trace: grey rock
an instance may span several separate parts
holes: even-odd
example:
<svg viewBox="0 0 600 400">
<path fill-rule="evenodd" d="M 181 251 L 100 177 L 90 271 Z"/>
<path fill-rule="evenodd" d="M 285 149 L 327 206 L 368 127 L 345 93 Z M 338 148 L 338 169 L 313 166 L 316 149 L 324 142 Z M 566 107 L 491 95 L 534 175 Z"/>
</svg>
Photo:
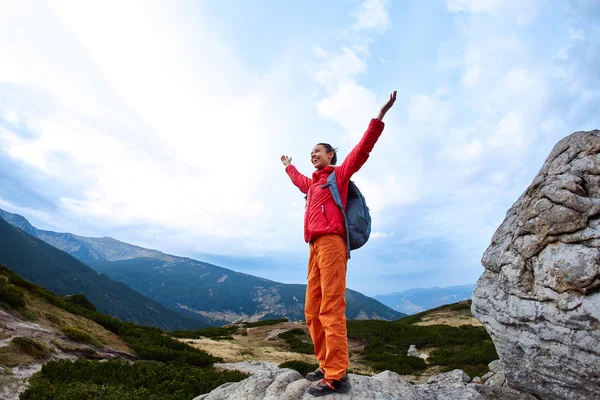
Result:
<svg viewBox="0 0 600 400">
<path fill-rule="evenodd" d="M 462 370 L 457 369 L 450 372 L 434 376 L 428 379 L 427 383 L 420 385 L 416 385 L 417 393 L 425 400 L 483 400 L 486 398 L 473 388 L 467 385 L 470 379 L 468 375 Z"/>
<path fill-rule="evenodd" d="M 410 345 L 408 350 L 407 352 L 407 356 L 418 357 L 419 357 L 419 353 L 415 345 Z"/>
<path fill-rule="evenodd" d="M 220 371 L 226 370 L 233 371 L 237 371 L 253 375 L 262 372 L 272 372 L 280 370 L 276 364 L 271 362 L 257 361 L 244 361 L 246 362 L 228 363 L 217 363 L 213 364 L 214 368 Z"/>
<path fill-rule="evenodd" d="M 490 386 L 503 386 L 506 381 L 505 373 L 504 372 L 500 372 L 496 374 L 494 374 L 486 380 L 485 381 L 485 385 Z"/>
<path fill-rule="evenodd" d="M 410 345 L 410 346 L 407 352 L 407 356 L 417 357 L 421 358 L 426 361 L 427 361 L 428 357 L 428 354 L 423 352 L 419 352 L 415 345 Z"/>
<path fill-rule="evenodd" d="M 272 363 L 256 362 L 244 362 L 229 364 L 221 364 L 215 365 L 220 369 L 233 369 L 248 373 L 254 373 L 251 377 L 236 383 L 227 383 L 215 389 L 209 393 L 198 396 L 193 400 L 216 400 L 235 399 L 258 400 L 311 400 L 315 399 L 307 392 L 312 383 L 302 378 L 298 372 L 288 369 L 281 369 L 274 367 Z M 327 395 L 327 400 L 393 400 L 397 399 L 410 400 L 420 400 L 421 398 L 414 387 L 404 380 L 397 374 L 389 371 L 385 371 L 372 377 L 350 374 L 352 388 L 349 392 L 342 394 Z"/>
<path fill-rule="evenodd" d="M 494 360 L 488 364 L 488 369 L 489 367 L 490 372 L 497 373 L 503 371 L 504 371 L 504 367 L 501 361 L 499 360 Z"/>
<path fill-rule="evenodd" d="M 540 400 L 533 396 L 508 387 L 489 386 L 474 384 L 468 385 L 475 390 L 483 396 L 487 400 Z"/>
<path fill-rule="evenodd" d="M 600 386 L 600 261 L 600 130 L 586 132 L 577 132 L 561 140 L 554 148 L 532 183 L 508 211 L 505 219 L 492 237 L 492 242 L 481 258 L 485 269 L 474 288 L 472 312 L 484 325 L 493 340 L 502 363 L 508 386 L 545 399 L 597 399 Z"/>
<path fill-rule="evenodd" d="M 208 394 L 197 397 L 193 400 L 216 400 L 239 399 L 246 399 L 250 400 L 254 399 L 275 400 L 285 400 L 285 387 L 291 382 L 302 378 L 297 371 L 286 369 L 280 369 L 278 370 L 264 370 L 257 373 L 248 378 L 236 383 L 227 383 L 215 389 Z"/>
<path fill-rule="evenodd" d="M 278 339 L 279 334 L 285 333 L 286 332 L 290 330 L 291 329 L 274 329 L 273 331 L 269 332 L 263 340 L 264 341 L 269 341 Z"/>
<path fill-rule="evenodd" d="M 489 372 L 487 373 L 482 376 L 482 380 L 485 381 L 494 375 L 494 373 L 493 372 Z"/>
</svg>

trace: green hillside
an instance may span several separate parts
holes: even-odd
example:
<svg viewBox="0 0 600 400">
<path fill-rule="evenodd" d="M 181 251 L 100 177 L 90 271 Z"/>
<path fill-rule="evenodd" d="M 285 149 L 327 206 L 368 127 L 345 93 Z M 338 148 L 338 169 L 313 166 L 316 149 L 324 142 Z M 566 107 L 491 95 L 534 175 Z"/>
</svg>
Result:
<svg viewBox="0 0 600 400">
<path fill-rule="evenodd" d="M 393 322 L 383 321 L 348 321 L 348 337 L 359 340 L 365 345 L 361 355 L 363 362 L 377 371 L 390 370 L 403 375 L 413 374 L 418 375 L 435 365 L 441 373 L 460 368 L 471 376 L 483 376 L 488 370 L 487 364 L 498 358 L 494 344 L 483 326 L 475 326 L 468 324 L 453 326 L 444 324 L 418 325 L 425 318 L 441 311 L 455 315 L 459 320 L 470 314 L 470 301 L 464 301 L 429 310 L 414 316 L 409 316 Z M 410 345 L 415 345 L 419 352 L 427 353 L 427 363 L 421 358 L 407 355 Z"/>
<path fill-rule="evenodd" d="M 210 391 L 223 383 L 242 380 L 246 375 L 235 372 L 218 372 L 212 367 L 213 363 L 221 360 L 176 340 L 165 334 L 159 329 L 122 321 L 94 311 L 92 306 L 80 296 L 75 301 L 59 296 L 28 281 L 4 267 L 0 266 L 0 324 L 0 339 L 8 341 L 7 345 L 0 348 L 0 384 L 7 386 L 11 378 L 16 379 L 13 368 L 25 368 L 37 363 L 44 363 L 41 372 L 31 377 L 29 389 L 20 395 L 20 399 L 129 399 L 133 400 L 158 399 L 172 400 L 190 398 Z M 19 328 L 38 326 L 36 334 L 44 335 L 45 339 L 14 335 Z M 80 356 L 76 363 L 66 360 L 48 361 L 56 353 Z M 100 362 L 102 355 L 109 354 L 111 359 Z"/>
<path fill-rule="evenodd" d="M 123 320 L 162 328 L 168 330 L 195 328 L 209 325 L 200 318 L 194 319 L 184 316 L 169 309 L 105 275 L 99 273 L 68 254 L 55 248 L 0 219 L 0 262 L 25 278 L 58 294 L 84 294 L 97 308 L 101 312 Z"/>
</svg>

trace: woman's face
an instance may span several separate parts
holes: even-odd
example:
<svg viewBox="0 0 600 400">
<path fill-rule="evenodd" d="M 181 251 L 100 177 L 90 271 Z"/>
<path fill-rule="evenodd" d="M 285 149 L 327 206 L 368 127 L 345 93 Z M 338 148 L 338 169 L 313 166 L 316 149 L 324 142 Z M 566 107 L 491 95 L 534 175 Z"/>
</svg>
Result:
<svg viewBox="0 0 600 400">
<path fill-rule="evenodd" d="M 319 169 L 331 164 L 331 161 L 334 155 L 334 152 L 327 152 L 325 146 L 321 145 L 316 145 L 311 153 L 311 162 L 315 168 Z"/>
</svg>

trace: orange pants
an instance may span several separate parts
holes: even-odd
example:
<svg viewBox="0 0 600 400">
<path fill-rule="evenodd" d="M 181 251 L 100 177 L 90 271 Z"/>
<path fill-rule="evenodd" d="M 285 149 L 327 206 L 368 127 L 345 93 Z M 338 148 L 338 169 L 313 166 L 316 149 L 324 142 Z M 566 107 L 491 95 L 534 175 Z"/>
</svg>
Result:
<svg viewBox="0 0 600 400">
<path fill-rule="evenodd" d="M 344 376 L 348 367 L 348 347 L 345 312 L 346 308 L 345 294 L 346 288 L 347 254 L 345 241 L 340 235 L 330 234 L 318 238 L 309 244 L 310 248 L 308 267 L 308 281 L 306 294 L 305 313 L 306 320 L 314 345 L 315 355 L 319 362 L 319 366 L 324 369 L 326 378 L 338 380 Z"/>
</svg>

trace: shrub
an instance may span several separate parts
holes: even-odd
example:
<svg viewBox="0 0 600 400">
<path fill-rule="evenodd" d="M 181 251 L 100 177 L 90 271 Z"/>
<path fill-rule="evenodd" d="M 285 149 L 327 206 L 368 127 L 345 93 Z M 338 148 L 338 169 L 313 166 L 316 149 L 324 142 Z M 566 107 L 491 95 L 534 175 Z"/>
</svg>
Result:
<svg viewBox="0 0 600 400">
<path fill-rule="evenodd" d="M 21 315 L 24 320 L 31 321 L 37 321 L 39 318 L 37 313 L 31 310 L 26 308 L 22 308 L 20 311 Z"/>
<path fill-rule="evenodd" d="M 407 374 L 424 369 L 426 366 L 423 360 L 419 358 L 406 356 L 409 346 L 413 344 L 420 348 L 437 348 L 431 352 L 428 360 L 431 365 L 437 365 L 444 369 L 453 369 L 458 368 L 467 371 L 478 371 L 477 375 L 481 376 L 486 372 L 485 366 L 497 357 L 493 343 L 484 328 L 466 325 L 455 327 L 443 325 L 421 326 L 407 324 L 401 320 L 395 322 L 379 321 L 348 321 L 348 336 L 362 339 L 365 344 L 365 348 L 362 354 L 363 359 L 373 362 L 373 368 L 378 371 L 388 369 L 401 374 Z"/>
<path fill-rule="evenodd" d="M 282 318 L 278 319 L 274 319 L 258 321 L 255 322 L 243 323 L 242 326 L 247 328 L 250 327 L 256 327 L 274 325 L 282 323 L 289 322 L 289 319 L 285 318 Z"/>
<path fill-rule="evenodd" d="M 25 306 L 25 299 L 23 291 L 16 287 L 7 284 L 4 280 L 0 280 L 0 301 L 14 308 L 20 308 Z"/>
<path fill-rule="evenodd" d="M 313 344 L 308 342 L 301 339 L 302 336 L 307 337 L 306 333 L 300 328 L 294 328 L 278 335 L 278 338 L 284 339 L 288 345 L 290 351 L 302 354 L 314 354 L 314 348 Z"/>
<path fill-rule="evenodd" d="M 230 335 L 239 328 L 232 326 L 227 328 L 217 327 L 212 327 L 200 329 L 192 330 L 185 330 L 169 332 L 171 333 L 169 334 L 175 337 L 182 338 L 198 339 L 201 337 L 213 338 L 224 337 L 231 337 Z"/>
<path fill-rule="evenodd" d="M 17 286 L 21 287 L 28 290 L 32 291 L 38 286 L 33 283 L 27 280 L 16 274 L 12 273 L 8 278 L 9 282 L 14 285 Z"/>
<path fill-rule="evenodd" d="M 282 339 L 286 339 L 295 337 L 299 335 L 306 335 L 305 331 L 300 328 L 295 328 L 279 334 L 278 337 Z"/>
<path fill-rule="evenodd" d="M 83 294 L 75 294 L 73 295 L 65 296 L 64 298 L 68 301 L 72 303 L 80 306 L 86 309 L 93 311 L 97 311 L 96 308 L 93 303 L 88 300 Z"/>
<path fill-rule="evenodd" d="M 82 343 L 90 344 L 95 345 L 99 345 L 98 340 L 90 335 L 86 332 L 78 328 L 70 326 L 64 326 L 59 329 L 66 335 L 66 336 L 75 341 Z"/>
<path fill-rule="evenodd" d="M 54 314 L 50 313 L 47 313 L 44 315 L 47 320 L 55 324 L 60 325 L 62 322 L 59 317 Z"/>
<path fill-rule="evenodd" d="M 155 362 L 139 361 L 131 364 L 118 360 L 112 360 L 101 362 L 80 359 L 74 362 L 64 360 L 45 363 L 40 373 L 31 378 L 29 387 L 19 398 L 23 400 L 51 399 L 78 400 L 82 399 L 141 400 L 169 400 L 190 399 L 210 391 L 224 383 L 240 381 L 249 375 L 230 371 L 218 372 L 212 368 L 197 368 L 185 365 L 178 366 Z"/>
<path fill-rule="evenodd" d="M 283 363 L 278 366 L 280 368 L 287 368 L 292 369 L 297 371 L 304 376 L 310 372 L 314 371 L 318 368 L 318 364 L 313 364 L 302 361 L 296 360 L 288 361 Z"/>
<path fill-rule="evenodd" d="M 26 337 L 15 337 L 11 340 L 19 349 L 19 350 L 28 355 L 37 359 L 41 359 L 46 358 L 50 356 L 50 350 L 47 346 L 40 342 L 36 340 Z"/>
</svg>

